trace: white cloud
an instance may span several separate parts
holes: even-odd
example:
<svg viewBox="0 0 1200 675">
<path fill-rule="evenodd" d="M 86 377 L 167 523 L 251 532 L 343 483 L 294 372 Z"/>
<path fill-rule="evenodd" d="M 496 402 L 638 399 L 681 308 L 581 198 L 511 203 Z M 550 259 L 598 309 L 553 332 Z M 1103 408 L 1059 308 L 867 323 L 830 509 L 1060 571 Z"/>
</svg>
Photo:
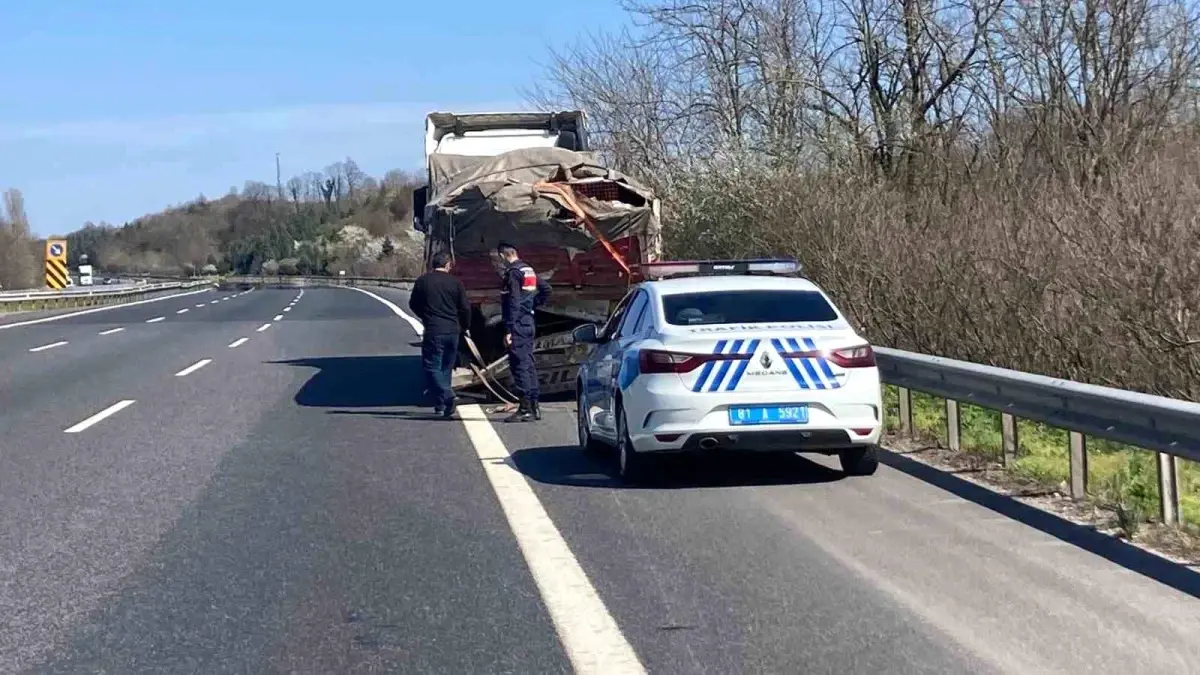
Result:
<svg viewBox="0 0 1200 675">
<path fill-rule="evenodd" d="M 462 112 L 525 109 L 524 105 L 515 103 L 451 105 L 428 104 L 417 102 L 390 102 L 357 104 L 315 104 L 270 109 L 182 115 L 137 119 L 84 120 L 44 125 L 0 125 L 0 142 L 45 142 L 62 144 L 119 145 L 131 149 L 135 147 L 159 149 L 186 146 L 249 134 L 289 134 L 336 133 L 348 130 L 362 131 L 369 128 L 392 127 L 399 125 L 421 127 L 426 114 L 435 110 Z"/>
</svg>

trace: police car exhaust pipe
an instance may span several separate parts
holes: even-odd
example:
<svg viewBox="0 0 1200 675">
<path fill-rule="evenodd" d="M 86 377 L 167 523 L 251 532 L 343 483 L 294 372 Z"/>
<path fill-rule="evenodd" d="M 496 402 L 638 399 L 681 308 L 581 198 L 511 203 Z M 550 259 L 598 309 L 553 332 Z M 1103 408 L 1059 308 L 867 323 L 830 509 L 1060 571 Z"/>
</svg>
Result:
<svg viewBox="0 0 1200 675">
<path fill-rule="evenodd" d="M 703 450 L 710 450 L 715 449 L 718 445 L 718 440 L 712 437 L 704 437 L 699 442 L 699 447 Z"/>
</svg>

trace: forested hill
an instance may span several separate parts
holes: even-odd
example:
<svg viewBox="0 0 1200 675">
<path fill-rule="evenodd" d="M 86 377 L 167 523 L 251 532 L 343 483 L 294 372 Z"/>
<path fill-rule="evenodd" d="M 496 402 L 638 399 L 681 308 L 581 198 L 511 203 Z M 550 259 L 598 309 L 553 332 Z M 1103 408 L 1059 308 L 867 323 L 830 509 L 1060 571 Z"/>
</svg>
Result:
<svg viewBox="0 0 1200 675">
<path fill-rule="evenodd" d="M 105 273 L 275 273 L 329 274 L 341 270 L 358 275 L 408 275 L 420 270 L 420 242 L 412 228 L 411 191 L 418 181 L 413 175 L 393 170 L 380 179 L 367 175 L 350 158 L 317 172 L 307 172 L 274 186 L 252 180 L 216 200 L 201 196 L 193 201 L 139 218 L 122 226 L 89 223 L 67 237 L 73 266 L 81 253 L 89 255 L 89 261 Z"/>
</svg>

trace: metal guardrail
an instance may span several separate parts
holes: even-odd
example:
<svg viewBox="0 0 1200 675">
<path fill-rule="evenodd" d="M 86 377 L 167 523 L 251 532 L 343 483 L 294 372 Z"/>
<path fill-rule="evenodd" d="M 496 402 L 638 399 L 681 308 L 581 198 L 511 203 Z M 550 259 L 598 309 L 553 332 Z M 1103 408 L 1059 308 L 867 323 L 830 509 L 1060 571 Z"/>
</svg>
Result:
<svg viewBox="0 0 1200 675">
<path fill-rule="evenodd" d="M 945 399 L 948 444 L 953 451 L 961 451 L 961 423 L 959 403 L 967 403 L 1001 412 L 1003 454 L 1006 465 L 1016 460 L 1018 452 L 1017 419 L 1024 419 L 1067 430 L 1071 497 L 1082 500 L 1087 494 L 1087 437 L 1110 440 L 1158 453 L 1159 484 L 1162 521 L 1172 525 L 1180 520 L 1177 459 L 1200 462 L 1200 404 L 1118 389 L 1087 384 L 957 360 L 880 347 L 876 351 L 882 381 L 899 389 L 901 432 L 912 435 L 914 429 L 911 393 L 917 391 Z M 413 280 L 361 277 L 228 277 L 227 283 L 307 285 L 379 285 L 410 286 Z"/>
<path fill-rule="evenodd" d="M 20 299 L 51 298 L 72 295 L 94 295 L 139 288 L 147 285 L 130 284 L 108 285 L 102 284 L 93 286 L 75 286 L 58 290 L 54 289 L 46 290 L 20 290 L 0 291 L 0 301 L 7 299 Z"/>
<path fill-rule="evenodd" d="M 1087 495 L 1087 437 L 1105 439 L 1157 452 L 1162 522 L 1172 524 L 1179 521 L 1178 458 L 1200 462 L 1200 403 L 1190 402 L 944 358 L 885 348 L 876 349 L 882 381 L 899 389 L 901 432 L 911 434 L 913 430 L 911 391 L 917 391 L 946 399 L 947 442 L 953 452 L 961 449 L 959 403 L 971 404 L 1001 412 L 1003 456 L 1006 464 L 1015 460 L 1018 447 L 1016 419 L 1021 418 L 1068 430 L 1071 497 L 1079 499 Z"/>
<path fill-rule="evenodd" d="M 100 286 L 67 292 L 54 290 L 46 291 L 19 291 L 0 294 L 0 311 L 13 311 L 88 306 L 121 302 L 146 295 L 170 290 L 195 288 L 214 284 L 212 280 L 199 280 L 188 282 L 173 282 L 120 287 L 108 287 Z"/>
<path fill-rule="evenodd" d="M 258 276 L 234 275 L 222 278 L 225 283 L 264 285 L 269 284 L 292 285 L 350 285 L 361 284 L 392 285 L 397 286 L 410 285 L 416 279 L 407 279 L 383 277 L 331 276 L 282 275 L 270 276 Z"/>
</svg>

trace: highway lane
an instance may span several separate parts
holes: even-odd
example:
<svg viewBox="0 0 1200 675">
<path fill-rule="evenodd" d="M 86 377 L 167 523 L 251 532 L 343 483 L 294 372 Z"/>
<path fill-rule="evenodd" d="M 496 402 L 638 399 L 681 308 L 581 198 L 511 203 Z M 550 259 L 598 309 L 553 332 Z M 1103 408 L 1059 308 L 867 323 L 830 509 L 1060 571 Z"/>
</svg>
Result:
<svg viewBox="0 0 1200 675">
<path fill-rule="evenodd" d="M 0 492 L 5 531 L 0 551 L 11 552 L 3 566 L 23 581 L 3 587 L 0 609 L 13 618 L 0 636 L 0 671 L 11 672 L 41 662 L 36 672 L 344 672 L 356 667 L 417 665 L 420 672 L 567 672 L 565 658 L 496 504 L 488 498 L 477 464 L 464 452 L 465 434 L 452 423 L 355 414 L 379 408 L 386 413 L 412 398 L 413 332 L 369 297 L 343 290 L 308 291 L 290 312 L 263 314 L 273 327 L 182 379 L 173 368 L 120 365 L 111 381 L 94 383 L 97 404 L 129 398 L 137 403 L 77 435 L 60 435 L 50 451 L 31 448 L 18 463 L 7 440 L 0 452 L 0 475 L 14 477 Z M 199 324 L 179 367 L 211 355 L 255 322 Z M 293 297 L 290 291 L 261 291 L 281 297 L 280 309 Z"/>
<path fill-rule="evenodd" d="M 0 331 L 9 324 L 25 323 L 36 320 L 69 314 L 73 314 L 85 309 L 97 309 L 96 307 L 88 308 L 62 308 L 16 311 L 5 308 L 12 306 L 5 303 L 0 303 Z M 158 299 L 185 292 L 199 291 L 204 287 L 200 287 L 189 290 L 182 290 L 178 289 L 155 292 L 143 298 L 144 300 Z M 111 307 L 115 305 L 103 305 L 100 307 Z"/>
<path fill-rule="evenodd" d="M 90 308 L 36 312 L 8 315 L 0 324 L 0 360 L 6 359 L 6 355 L 78 337 L 93 335 L 101 331 L 123 326 L 135 325 L 155 318 L 176 316 L 180 310 L 187 309 L 189 313 L 199 304 L 232 297 L 239 291 L 219 291 L 211 286 L 198 290 L 174 294 L 139 302 Z"/>
<path fill-rule="evenodd" d="M 163 339 L 131 342 L 133 356 L 107 353 L 85 388 L 75 417 L 125 399 L 136 402 L 78 434 L 63 434 L 54 408 L 27 406 L 18 418 L 0 411 L 0 568 L 8 572 L 0 589 L 0 671 L 72 672 L 570 672 L 569 656 L 597 647 L 606 629 L 589 641 L 575 629 L 590 622 L 589 585 L 641 663 L 599 672 L 706 673 L 763 672 L 1185 672 L 1199 657 L 1200 602 L 1150 575 L 1200 595 L 1193 572 L 1171 578 L 1137 556 L 1120 558 L 1080 535 L 1077 547 L 1044 523 L 893 459 L 873 478 L 845 479 L 826 461 L 699 462 L 659 488 L 628 489 L 614 479 L 611 465 L 576 452 L 571 405 L 549 405 L 543 424 L 488 426 L 501 445 L 482 443 L 479 422 L 442 422 L 414 407 L 420 388 L 413 331 L 389 309 L 361 291 L 312 288 L 286 313 L 299 291 L 264 290 L 218 307 L 212 319 L 151 324 Z M 544 570 L 559 538 L 570 556 L 549 560 L 566 580 L 576 566 L 588 575 L 584 586 L 548 584 Z M 388 288 L 370 292 L 406 308 L 405 294 Z M 174 374 L 211 357 L 212 361 L 180 378 Z"/>
<path fill-rule="evenodd" d="M 155 324 L 131 324 L 128 331 L 101 338 L 88 326 L 89 338 L 52 352 L 11 354 L 0 362 L 4 375 L 0 398 L 0 568 L 8 571 L 0 598 L 0 613 L 8 619 L 0 637 L 0 672 L 14 672 L 13 663 L 55 633 L 70 616 L 89 607 L 109 585 L 131 570 L 131 547 L 149 545 L 186 503 L 186 487 L 204 479 L 203 462 L 219 458 L 223 434 L 227 444 L 236 441 L 237 414 L 209 419 L 195 415 L 197 397 L 207 396 L 214 414 L 230 401 L 224 388 L 261 386 L 238 367 L 227 345 L 242 335 L 249 335 L 293 300 L 295 293 L 253 294 Z M 127 399 L 135 404 L 75 435 L 64 431 Z M 207 357 L 227 359 L 181 377 L 174 376 Z M 127 314 L 114 317 L 134 321 L 145 317 Z"/>
<path fill-rule="evenodd" d="M 627 489 L 619 483 L 610 462 L 584 456 L 576 450 L 573 404 L 551 405 L 541 425 L 494 426 L 651 673 L 788 672 L 803 662 L 810 671 L 893 672 L 1186 672 L 1200 657 L 1200 575 L 896 456 L 869 479 L 844 479 L 835 460 L 819 457 L 667 465 L 677 476 L 659 489 Z M 391 289 L 372 289 L 404 308 L 406 295 Z"/>
<path fill-rule="evenodd" d="M 13 433 L 37 434 L 49 420 L 45 413 L 53 409 L 58 417 L 68 419 L 89 410 L 94 392 L 105 392 L 113 381 L 137 381 L 139 369 L 151 373 L 191 357 L 196 345 L 207 347 L 215 341 L 207 332 L 238 330 L 252 334 L 264 321 L 268 322 L 296 295 L 287 291 L 254 292 L 240 297 L 212 292 L 138 307 L 124 307 L 107 312 L 36 325 L 11 328 L 0 335 L 0 420 L 0 428 L 11 429 Z M 187 308 L 187 314 L 176 313 Z"/>
</svg>

